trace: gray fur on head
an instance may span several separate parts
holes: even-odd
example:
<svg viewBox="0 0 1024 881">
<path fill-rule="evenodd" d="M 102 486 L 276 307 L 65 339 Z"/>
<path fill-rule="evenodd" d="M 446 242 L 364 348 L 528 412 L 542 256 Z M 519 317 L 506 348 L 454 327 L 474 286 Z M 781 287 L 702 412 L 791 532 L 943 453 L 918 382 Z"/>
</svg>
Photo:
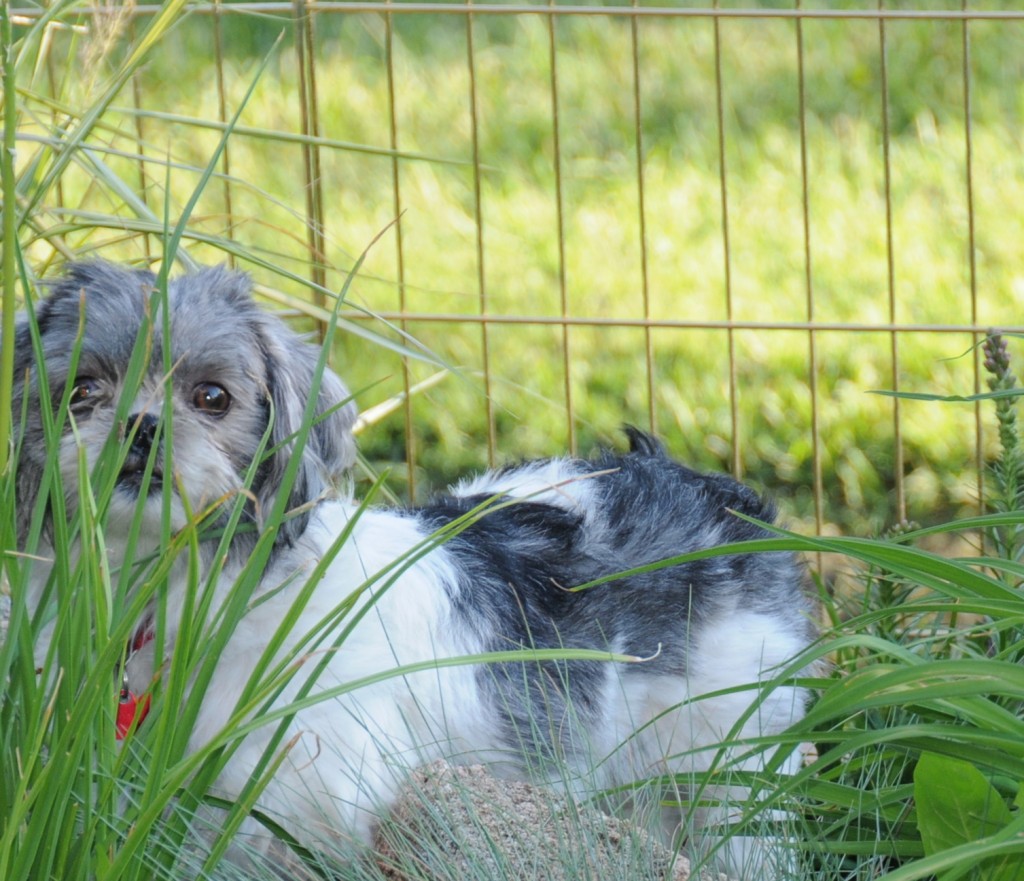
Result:
<svg viewBox="0 0 1024 881">
<path fill-rule="evenodd" d="M 253 301 L 248 275 L 219 267 L 205 268 L 172 279 L 168 284 L 166 321 L 153 274 L 98 261 L 73 264 L 34 310 L 45 369 L 37 364 L 30 319 L 24 316 L 17 329 L 15 363 L 22 382 L 16 383 L 15 418 L 26 411 L 19 463 L 19 520 L 26 529 L 48 453 L 40 412 L 44 379 L 54 411 L 68 387 L 72 390 L 70 415 L 59 444 L 64 489 L 72 505 L 77 498 L 78 448 L 82 445 L 91 466 L 112 438 L 127 447 L 111 507 L 112 516 L 130 516 L 136 507 L 146 461 L 154 460 L 149 492 L 157 497 L 167 469 L 174 480 L 174 494 L 187 493 L 187 507 L 195 511 L 243 493 L 253 498 L 255 518 L 272 508 L 290 462 L 294 458 L 310 389 L 314 387 L 319 351 Z M 345 385 L 327 369 L 320 377 L 315 421 L 306 436 L 287 508 L 299 508 L 335 488 L 356 458 L 352 429 L 356 411 Z M 281 525 L 279 540 L 289 543 L 305 528 L 306 515 L 301 512 Z M 136 389 L 126 387 L 133 351 L 144 356 L 146 366 Z M 249 486 L 244 479 L 269 428 L 266 454 Z M 171 393 L 172 454 L 167 462 L 166 394 Z M 77 366 L 73 357 L 80 332 Z M 175 520 L 185 517 L 182 504 Z"/>
</svg>

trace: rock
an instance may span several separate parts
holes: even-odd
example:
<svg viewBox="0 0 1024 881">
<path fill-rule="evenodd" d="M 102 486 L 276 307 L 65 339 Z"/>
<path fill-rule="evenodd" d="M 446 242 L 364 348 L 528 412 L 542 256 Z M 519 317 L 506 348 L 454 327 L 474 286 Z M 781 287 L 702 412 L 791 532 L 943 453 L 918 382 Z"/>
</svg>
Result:
<svg viewBox="0 0 1024 881">
<path fill-rule="evenodd" d="M 456 766 L 437 761 L 416 771 L 403 789 L 389 818 L 382 823 L 375 842 L 376 859 L 385 876 L 394 881 L 595 881 L 624 878 L 633 881 L 687 881 L 691 876 L 689 860 L 674 854 L 640 828 L 590 807 L 573 804 L 552 789 L 495 778 L 482 766 Z"/>
</svg>

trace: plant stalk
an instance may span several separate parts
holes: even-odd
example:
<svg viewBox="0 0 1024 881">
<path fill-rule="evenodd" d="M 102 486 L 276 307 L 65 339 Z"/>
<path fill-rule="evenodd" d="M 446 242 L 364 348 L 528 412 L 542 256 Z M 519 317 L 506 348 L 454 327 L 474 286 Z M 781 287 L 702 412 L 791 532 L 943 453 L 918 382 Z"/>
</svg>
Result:
<svg viewBox="0 0 1024 881">
<path fill-rule="evenodd" d="M 0 186 L 2 190 L 2 278 L 2 312 L 0 316 L 0 474 L 6 473 L 10 454 L 14 351 L 17 246 L 15 154 L 17 119 L 15 57 L 9 7 L 7 3 L 0 3 L 0 50 L 2 54 L 3 114 L 3 150 L 0 159 Z"/>
</svg>

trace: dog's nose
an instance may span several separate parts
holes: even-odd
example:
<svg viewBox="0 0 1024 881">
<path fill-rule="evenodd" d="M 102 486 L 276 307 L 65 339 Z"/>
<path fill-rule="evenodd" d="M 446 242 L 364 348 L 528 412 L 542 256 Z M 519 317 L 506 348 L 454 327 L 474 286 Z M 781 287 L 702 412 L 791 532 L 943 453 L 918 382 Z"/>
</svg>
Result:
<svg viewBox="0 0 1024 881">
<path fill-rule="evenodd" d="M 145 468 L 155 441 L 158 423 L 158 417 L 150 413 L 140 413 L 129 416 L 129 426 L 134 427 L 134 434 L 121 473 L 126 474 L 142 472 Z"/>
<path fill-rule="evenodd" d="M 132 447 L 148 453 L 152 446 L 155 438 L 158 421 L 157 417 L 150 413 L 142 413 L 131 416 L 129 420 L 130 425 L 136 426 L 135 433 L 132 443 Z"/>
</svg>

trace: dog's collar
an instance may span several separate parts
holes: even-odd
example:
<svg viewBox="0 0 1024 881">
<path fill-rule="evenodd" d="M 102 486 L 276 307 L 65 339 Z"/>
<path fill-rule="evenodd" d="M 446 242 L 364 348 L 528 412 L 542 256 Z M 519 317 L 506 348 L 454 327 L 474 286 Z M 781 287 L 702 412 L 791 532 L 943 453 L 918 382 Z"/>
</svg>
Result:
<svg viewBox="0 0 1024 881">
<path fill-rule="evenodd" d="M 128 645 L 125 659 L 121 666 L 121 683 L 116 720 L 116 736 L 118 740 L 123 740 L 143 722 L 150 708 L 150 697 L 149 693 L 139 696 L 130 690 L 128 682 L 127 663 L 134 654 L 153 641 L 155 635 L 151 625 L 147 623 L 140 627 Z"/>
</svg>

